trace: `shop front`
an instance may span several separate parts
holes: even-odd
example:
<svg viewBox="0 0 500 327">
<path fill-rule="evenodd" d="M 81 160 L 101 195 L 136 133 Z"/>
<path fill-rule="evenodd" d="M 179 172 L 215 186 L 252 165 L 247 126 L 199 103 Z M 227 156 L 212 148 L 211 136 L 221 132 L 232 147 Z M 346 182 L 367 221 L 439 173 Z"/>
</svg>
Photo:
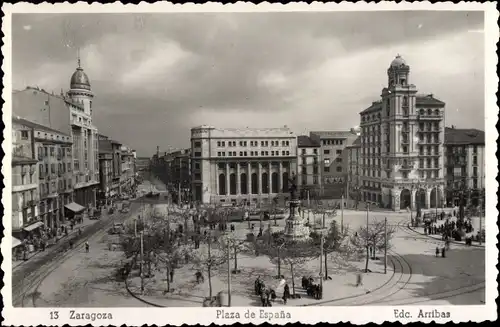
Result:
<svg viewBox="0 0 500 327">
<path fill-rule="evenodd" d="M 86 208 L 75 202 L 71 202 L 71 203 L 65 205 L 65 216 L 66 216 L 68 220 L 72 220 L 75 222 L 82 219 L 83 212 L 87 209 Z"/>
</svg>

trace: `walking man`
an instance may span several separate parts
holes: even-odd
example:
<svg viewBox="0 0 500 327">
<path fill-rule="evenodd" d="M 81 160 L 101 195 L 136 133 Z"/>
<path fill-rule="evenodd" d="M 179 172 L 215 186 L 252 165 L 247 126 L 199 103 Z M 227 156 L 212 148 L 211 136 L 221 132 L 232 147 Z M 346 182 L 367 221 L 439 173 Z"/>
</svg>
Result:
<svg viewBox="0 0 500 327">
<path fill-rule="evenodd" d="M 89 244 L 87 240 L 85 243 L 85 247 L 86 253 L 89 253 Z"/>
<path fill-rule="evenodd" d="M 357 273 L 356 278 L 356 287 L 363 286 L 362 274 L 361 273 Z"/>
</svg>

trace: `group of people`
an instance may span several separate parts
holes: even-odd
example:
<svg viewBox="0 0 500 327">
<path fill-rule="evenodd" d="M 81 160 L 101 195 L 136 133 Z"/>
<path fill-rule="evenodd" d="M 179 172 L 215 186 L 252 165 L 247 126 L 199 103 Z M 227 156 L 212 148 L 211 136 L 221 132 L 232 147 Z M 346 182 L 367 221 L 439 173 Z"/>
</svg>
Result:
<svg viewBox="0 0 500 327">
<path fill-rule="evenodd" d="M 267 287 L 259 275 L 254 284 L 254 290 L 255 294 L 259 296 L 263 307 L 271 307 L 273 302 L 277 299 L 276 290 Z M 289 285 L 285 282 L 283 289 L 283 294 L 282 299 L 284 304 L 287 304 L 288 299 L 291 297 Z M 284 281 L 283 275 L 281 276 L 283 281 Z"/>
<path fill-rule="evenodd" d="M 320 285 L 314 283 L 314 279 L 311 277 L 302 276 L 302 288 L 306 290 L 307 295 L 313 297 L 313 298 L 318 300 L 322 298 L 322 289 Z"/>
</svg>

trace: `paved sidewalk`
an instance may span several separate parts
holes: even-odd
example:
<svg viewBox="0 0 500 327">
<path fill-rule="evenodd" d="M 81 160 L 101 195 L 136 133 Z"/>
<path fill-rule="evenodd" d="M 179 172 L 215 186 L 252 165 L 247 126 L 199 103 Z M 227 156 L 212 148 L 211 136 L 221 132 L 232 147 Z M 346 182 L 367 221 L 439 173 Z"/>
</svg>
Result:
<svg viewBox="0 0 500 327">
<path fill-rule="evenodd" d="M 432 239 L 438 240 L 444 242 L 441 235 L 432 234 L 428 234 L 424 233 L 424 228 L 422 227 L 411 227 L 409 224 L 408 228 L 414 232 Z M 473 241 L 471 245 L 471 246 L 476 247 L 480 247 L 485 248 L 485 243 L 484 241 L 481 245 L 477 242 Z M 465 246 L 466 246 L 465 241 L 458 241 L 450 239 L 451 244 L 459 244 Z"/>
<path fill-rule="evenodd" d="M 301 286 L 301 276 L 317 276 L 319 269 L 319 259 L 314 259 L 301 266 L 296 267 L 294 272 L 295 288 L 296 293 L 301 295 L 301 299 L 289 299 L 287 306 L 317 305 L 348 305 L 353 297 L 370 296 L 371 292 L 383 287 L 393 275 L 393 267 L 389 265 L 387 274 L 383 273 L 383 264 L 379 261 L 372 261 L 369 267 L 372 272 L 363 275 L 363 286 L 356 287 L 356 274 L 364 268 L 364 260 L 353 262 L 351 267 L 340 267 L 329 261 L 329 275 L 332 279 L 323 282 L 323 300 L 316 300 L 308 296 Z M 209 296 L 209 288 L 207 272 L 204 272 L 205 282 L 201 284 L 196 283 L 194 275 L 196 270 L 189 264 L 175 271 L 174 281 L 171 285 L 171 292 L 164 294 L 166 287 L 166 276 L 164 271 L 156 271 L 153 278 L 145 280 L 145 292 L 141 295 L 140 286 L 140 278 L 134 274 L 127 282 L 127 287 L 130 294 L 146 304 L 159 307 L 201 307 L 204 298 Z M 281 299 L 283 290 L 276 287 L 279 281 L 273 277 L 277 272 L 277 266 L 271 263 L 265 255 L 257 257 L 244 255 L 239 255 L 238 266 L 240 274 L 231 274 L 232 306 L 261 306 L 260 299 L 254 292 L 253 288 L 255 279 L 260 276 L 269 287 L 276 288 L 277 298 L 272 306 L 285 306 Z M 227 294 L 227 265 L 223 264 L 212 272 L 212 295 L 214 296 L 220 291 Z M 281 272 L 285 277 L 292 293 L 291 273 L 288 265 L 282 263 Z M 235 262 L 231 262 L 231 270 Z M 315 283 L 319 283 L 317 277 Z"/>
<path fill-rule="evenodd" d="M 53 239 L 49 240 L 49 243 L 53 243 L 44 250 L 46 251 L 40 251 L 32 252 L 28 254 L 28 260 L 12 260 L 12 267 L 14 272 L 22 268 L 25 263 L 29 262 L 33 257 L 40 258 L 51 256 L 60 250 L 61 244 L 77 235 L 79 228 L 81 228 L 82 232 L 88 227 L 96 223 L 99 220 L 91 220 L 87 218 L 84 218 L 82 223 L 74 226 L 74 228 L 71 232 L 70 223 L 69 221 L 61 225 L 68 227 L 68 235 L 63 234 L 63 236 L 59 238 L 57 242 Z M 108 219 L 107 214 L 103 214 L 101 219 Z"/>
</svg>

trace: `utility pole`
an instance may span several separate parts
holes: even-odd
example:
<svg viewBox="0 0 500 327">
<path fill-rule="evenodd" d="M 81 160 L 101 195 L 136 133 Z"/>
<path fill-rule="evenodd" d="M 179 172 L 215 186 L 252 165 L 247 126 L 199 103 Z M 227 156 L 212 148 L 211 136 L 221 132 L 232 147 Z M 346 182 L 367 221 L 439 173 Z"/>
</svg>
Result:
<svg viewBox="0 0 500 327">
<path fill-rule="evenodd" d="M 385 217 L 384 224 L 385 222 L 384 229 L 384 233 L 385 237 L 384 242 L 385 242 L 384 247 L 384 274 L 387 274 L 387 248 L 388 244 L 387 227 L 387 217 Z"/>
<path fill-rule="evenodd" d="M 134 219 L 134 235 L 136 239 L 137 237 L 137 219 Z"/>
<path fill-rule="evenodd" d="M 310 201 L 310 191 L 308 188 L 307 193 L 307 200 L 308 214 L 307 221 L 309 225 L 310 223 L 310 212 L 311 208 Z"/>
<path fill-rule="evenodd" d="M 480 199 L 479 202 L 479 244 L 482 245 L 482 199 Z"/>
<path fill-rule="evenodd" d="M 140 234 L 140 260 L 141 260 L 140 264 L 140 268 L 141 286 L 141 294 L 143 294 L 144 290 L 144 256 L 143 231 L 141 231 Z"/>
<path fill-rule="evenodd" d="M 230 241 L 228 238 L 227 249 L 227 265 L 228 283 L 228 307 L 231 307 L 231 279 L 230 260 Z"/>
<path fill-rule="evenodd" d="M 369 248 L 369 211 L 370 204 L 368 201 L 366 211 L 366 247 L 367 263 L 370 257 Z"/>
<path fill-rule="evenodd" d="M 344 229 L 344 195 L 342 195 L 341 202 L 341 233 L 343 233 Z"/>
</svg>

